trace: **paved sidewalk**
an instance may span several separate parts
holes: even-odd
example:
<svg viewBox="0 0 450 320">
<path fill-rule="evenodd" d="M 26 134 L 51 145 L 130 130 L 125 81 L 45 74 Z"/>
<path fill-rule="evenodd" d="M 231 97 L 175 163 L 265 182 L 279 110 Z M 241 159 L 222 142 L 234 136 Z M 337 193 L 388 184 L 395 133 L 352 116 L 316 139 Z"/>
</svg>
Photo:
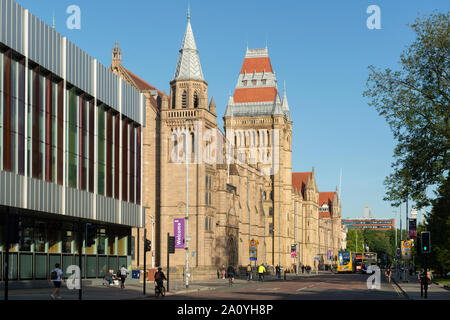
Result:
<svg viewBox="0 0 450 320">
<path fill-rule="evenodd" d="M 443 285 L 439 285 L 435 283 L 429 284 L 428 290 L 427 299 L 421 297 L 420 283 L 419 282 L 417 276 L 410 276 L 407 283 L 402 280 L 403 279 L 392 277 L 392 279 L 402 291 L 406 298 L 413 300 L 450 300 L 450 290 L 446 289 Z"/>
<path fill-rule="evenodd" d="M 143 295 L 143 284 L 135 279 L 127 279 L 125 285 L 126 289 L 121 289 L 117 286 L 113 286 L 109 287 L 102 285 L 102 279 L 85 282 L 89 284 L 83 286 L 82 299 L 85 300 L 132 300 L 149 299 L 154 298 L 154 282 L 149 280 L 146 284 L 146 296 Z M 188 292 L 196 292 L 206 290 L 225 290 L 229 289 L 228 279 L 221 279 L 201 280 L 191 281 L 187 289 L 183 280 L 178 280 L 170 279 L 169 287 L 170 291 L 166 295 L 182 294 Z M 51 300 L 50 294 L 52 293 L 54 288 L 49 284 L 47 288 L 34 288 L 10 289 L 8 295 L 10 300 Z M 78 290 L 71 290 L 67 289 L 66 284 L 63 284 L 61 290 L 62 300 L 79 300 Z M 259 284 L 257 277 L 250 281 L 240 278 L 234 280 L 233 288 L 243 288 Z M 318 276 L 325 274 L 330 274 L 330 272 L 319 272 L 318 274 L 314 273 L 308 274 L 300 274 L 297 276 L 294 274 L 286 274 L 286 281 L 290 281 L 298 278 Z M 272 275 L 266 275 L 264 281 L 267 282 L 281 280 Z M 3 300 L 3 289 L 0 292 L 0 300 Z M 285 279 L 283 274 L 282 279 Z M 168 287 L 165 281 L 166 288 Z"/>
</svg>

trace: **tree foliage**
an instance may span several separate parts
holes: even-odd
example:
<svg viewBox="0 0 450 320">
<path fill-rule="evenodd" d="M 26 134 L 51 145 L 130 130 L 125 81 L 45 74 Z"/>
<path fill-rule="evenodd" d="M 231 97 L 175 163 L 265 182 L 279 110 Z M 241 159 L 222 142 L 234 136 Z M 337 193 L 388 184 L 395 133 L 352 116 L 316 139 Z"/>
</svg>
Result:
<svg viewBox="0 0 450 320">
<path fill-rule="evenodd" d="M 386 200 L 397 206 L 406 199 L 414 199 L 418 208 L 429 205 L 430 201 L 426 192 L 428 187 L 442 185 L 449 174 L 450 162 L 449 156 L 450 142 L 450 100 L 449 84 L 450 48 L 450 14 L 446 12 L 420 17 L 410 26 L 416 34 L 416 40 L 400 55 L 400 62 L 401 70 L 395 71 L 388 69 L 380 71 L 373 66 L 369 66 L 370 72 L 364 96 L 370 100 L 369 105 L 375 107 L 380 115 L 384 116 L 392 131 L 397 143 L 394 152 L 393 172 L 385 179 L 386 193 Z"/>
</svg>

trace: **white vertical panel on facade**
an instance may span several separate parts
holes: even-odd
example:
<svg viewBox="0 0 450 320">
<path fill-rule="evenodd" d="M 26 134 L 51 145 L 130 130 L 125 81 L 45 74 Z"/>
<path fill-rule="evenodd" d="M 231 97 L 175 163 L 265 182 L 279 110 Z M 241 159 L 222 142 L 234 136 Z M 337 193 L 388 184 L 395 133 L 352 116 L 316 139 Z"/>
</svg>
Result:
<svg viewBox="0 0 450 320">
<path fill-rule="evenodd" d="M 24 8 L 23 8 L 12 0 L 0 0 L 0 41 L 19 53 L 23 54 L 23 26 Z"/>
</svg>

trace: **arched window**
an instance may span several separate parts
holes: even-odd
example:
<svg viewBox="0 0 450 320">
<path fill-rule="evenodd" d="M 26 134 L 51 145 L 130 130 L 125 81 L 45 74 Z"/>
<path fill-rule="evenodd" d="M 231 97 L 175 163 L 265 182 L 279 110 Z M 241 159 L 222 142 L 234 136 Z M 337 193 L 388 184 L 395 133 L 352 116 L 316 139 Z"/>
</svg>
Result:
<svg viewBox="0 0 450 320">
<path fill-rule="evenodd" d="M 187 106 L 187 93 L 185 90 L 182 95 L 182 108 L 186 108 Z"/>
<path fill-rule="evenodd" d="M 197 108 L 199 104 L 199 100 L 197 92 L 194 92 L 194 108 Z"/>
<path fill-rule="evenodd" d="M 191 153 L 194 153 L 195 151 L 195 138 L 194 133 L 191 133 Z"/>
</svg>

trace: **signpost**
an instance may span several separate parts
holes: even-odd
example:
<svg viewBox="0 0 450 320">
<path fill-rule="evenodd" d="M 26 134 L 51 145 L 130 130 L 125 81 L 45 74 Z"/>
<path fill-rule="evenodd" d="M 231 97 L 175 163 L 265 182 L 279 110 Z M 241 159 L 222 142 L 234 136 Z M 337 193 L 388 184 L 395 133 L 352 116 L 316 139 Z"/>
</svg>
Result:
<svg viewBox="0 0 450 320">
<path fill-rule="evenodd" d="M 257 252 L 258 240 L 255 240 L 253 239 L 249 241 L 249 257 L 250 261 L 255 261 L 255 265 L 256 264 L 257 258 Z"/>
</svg>

